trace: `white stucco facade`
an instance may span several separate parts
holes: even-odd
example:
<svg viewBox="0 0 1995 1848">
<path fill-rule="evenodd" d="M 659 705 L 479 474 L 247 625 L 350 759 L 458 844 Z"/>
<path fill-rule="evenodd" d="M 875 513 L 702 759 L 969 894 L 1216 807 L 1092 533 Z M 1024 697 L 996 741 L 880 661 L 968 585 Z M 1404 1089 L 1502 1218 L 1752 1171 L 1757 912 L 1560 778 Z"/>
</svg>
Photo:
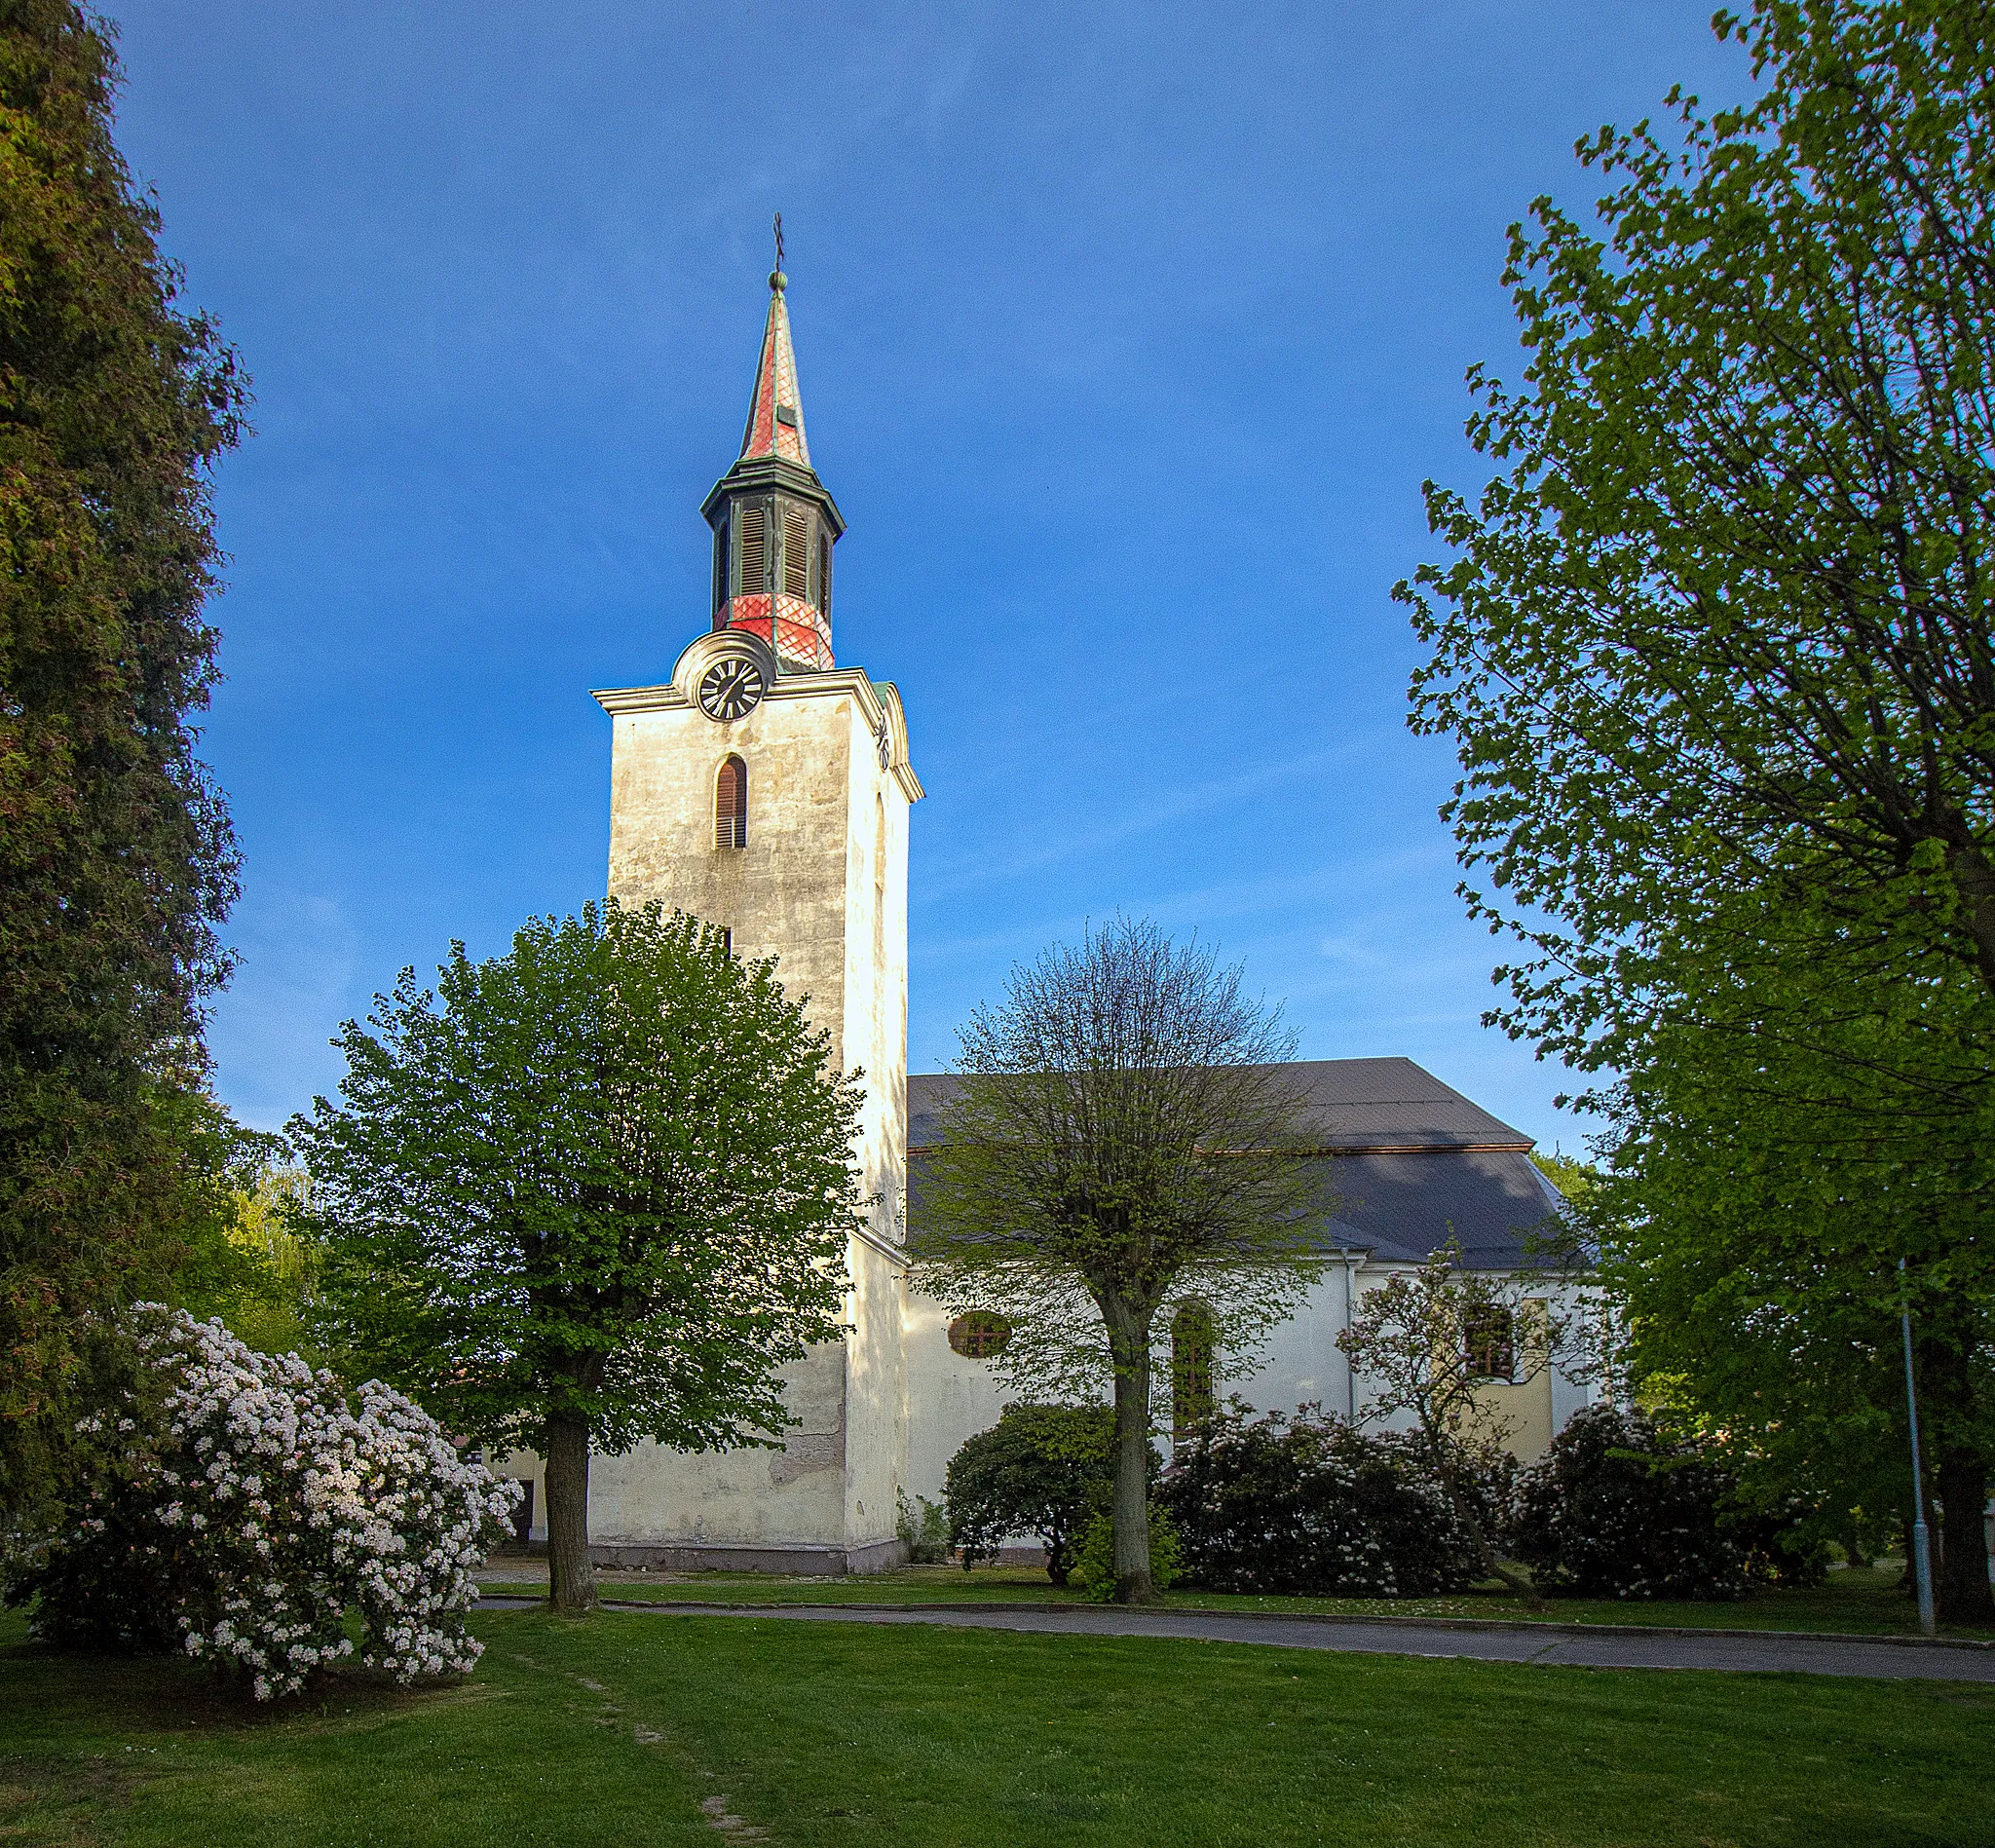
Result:
<svg viewBox="0 0 1995 1848">
<path fill-rule="evenodd" d="M 909 1411 L 904 1339 L 905 1062 L 908 810 L 922 792 L 909 761 L 898 693 L 852 668 L 777 675 L 764 644 L 732 631 L 700 637 L 681 655 L 668 684 L 596 695 L 613 721 L 609 892 L 625 905 L 656 902 L 729 930 L 734 954 L 750 961 L 774 956 L 783 988 L 830 1037 L 833 1061 L 865 1076 L 854 1158 L 870 1221 L 848 1243 L 847 1339 L 822 1346 L 785 1372 L 786 1401 L 796 1421 L 781 1449 L 689 1454 L 645 1442 L 626 1455 L 591 1459 L 590 1540 L 602 1559 L 632 1565 L 733 1565 L 796 1570 L 865 1570 L 893 1561 L 898 1490 L 906 1470 Z M 698 682 L 713 662 L 738 655 L 766 675 L 766 694 L 742 718 L 716 722 L 697 702 Z M 716 831 L 716 779 L 730 759 L 746 771 L 745 841 L 721 844 Z M 512 1457 L 500 1466 L 522 1477 L 536 1472 L 532 1458 Z"/>
<path fill-rule="evenodd" d="M 1336 1342 L 1365 1294 L 1411 1265 L 1374 1263 L 1367 1252 L 1334 1253 L 1296 1314 L 1274 1330 L 1260 1352 L 1222 1374 L 1217 1389 L 1221 1399 L 1236 1395 L 1255 1411 L 1294 1414 L 1300 1407 L 1319 1406 L 1329 1414 L 1358 1419 L 1374 1396 L 1365 1375 L 1354 1374 Z M 915 1290 L 909 1294 L 906 1328 L 907 1363 L 911 1409 L 907 1494 L 940 1501 L 949 1460 L 967 1438 L 997 1423 L 1004 1404 L 1022 1396 L 992 1361 L 958 1354 L 949 1344 L 947 1313 Z M 1521 1461 L 1533 1461 L 1573 1412 L 1590 1402 L 1592 1388 L 1584 1378 L 1570 1378 L 1554 1368 L 1518 1386 L 1492 1382 L 1482 1389 L 1483 1397 L 1510 1432 L 1508 1446 Z M 1563 1310 L 1574 1306 L 1569 1288 L 1555 1292 Z"/>
</svg>

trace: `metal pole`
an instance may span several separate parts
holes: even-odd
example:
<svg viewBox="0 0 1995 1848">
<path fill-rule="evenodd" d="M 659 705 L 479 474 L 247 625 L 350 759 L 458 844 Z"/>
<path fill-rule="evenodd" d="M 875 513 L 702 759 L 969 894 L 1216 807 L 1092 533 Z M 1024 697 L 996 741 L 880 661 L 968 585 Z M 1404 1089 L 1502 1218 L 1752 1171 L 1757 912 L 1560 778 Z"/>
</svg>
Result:
<svg viewBox="0 0 1995 1848">
<path fill-rule="evenodd" d="M 1920 1628 L 1925 1636 L 1933 1637 L 1937 1630 L 1929 1527 L 1925 1515 L 1908 1301 L 1904 1258 L 1899 1260 L 1901 1278 L 1901 1321 L 1914 1496 L 1914 1521 L 1912 1530 L 1913 1558 Z"/>
</svg>

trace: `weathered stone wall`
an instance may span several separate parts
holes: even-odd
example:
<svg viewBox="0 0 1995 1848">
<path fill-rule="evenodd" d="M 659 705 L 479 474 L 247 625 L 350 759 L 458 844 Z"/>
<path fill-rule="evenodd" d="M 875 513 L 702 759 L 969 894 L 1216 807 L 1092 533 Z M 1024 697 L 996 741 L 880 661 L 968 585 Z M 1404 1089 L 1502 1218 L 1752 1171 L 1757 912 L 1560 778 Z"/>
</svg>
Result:
<svg viewBox="0 0 1995 1848">
<path fill-rule="evenodd" d="M 907 1397 L 901 1332 L 900 1215 L 905 1168 L 906 925 L 908 806 L 919 787 L 907 768 L 897 695 L 852 670 L 784 677 L 743 720 L 715 724 L 689 698 L 705 653 L 696 642 L 669 687 L 597 696 L 614 716 L 610 892 L 627 904 L 654 900 L 730 929 L 734 953 L 749 960 L 774 955 L 780 983 L 831 1036 L 834 1059 L 864 1074 L 865 1100 L 855 1149 L 864 1192 L 874 1200 L 866 1235 L 850 1241 L 847 1340 L 819 1348 L 785 1373 L 791 1409 L 802 1418 L 781 1451 L 689 1456 L 649 1445 L 592 1465 L 591 1528 L 595 1543 L 630 1558 L 659 1547 L 824 1549 L 854 1565 L 890 1548 L 906 1450 Z M 715 779 L 730 754 L 747 766 L 747 841 L 741 849 L 715 846 Z"/>
</svg>

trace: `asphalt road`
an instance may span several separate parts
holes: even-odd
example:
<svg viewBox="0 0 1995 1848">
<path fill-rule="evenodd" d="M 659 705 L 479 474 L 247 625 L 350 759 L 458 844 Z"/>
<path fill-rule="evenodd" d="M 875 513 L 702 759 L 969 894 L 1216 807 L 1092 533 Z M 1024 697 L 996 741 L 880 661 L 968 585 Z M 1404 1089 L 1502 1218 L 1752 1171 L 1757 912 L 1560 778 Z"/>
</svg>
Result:
<svg viewBox="0 0 1995 1848">
<path fill-rule="evenodd" d="M 1153 1637 L 1312 1649 L 1490 1660 L 1556 1666 L 1807 1673 L 1831 1676 L 1995 1682 L 1995 1647 L 1786 1633 L 1646 1631 L 1637 1628 L 1529 1623 L 1513 1624 L 1262 1616 L 1192 1610 L 1157 1611 L 1092 1605 L 1061 1606 L 743 1605 L 605 1600 L 606 1607 L 626 1611 L 811 1622 L 913 1624 L 1106 1637 Z M 479 1608 L 519 1608 L 539 1600 L 494 1597 L 481 1600 Z"/>
</svg>

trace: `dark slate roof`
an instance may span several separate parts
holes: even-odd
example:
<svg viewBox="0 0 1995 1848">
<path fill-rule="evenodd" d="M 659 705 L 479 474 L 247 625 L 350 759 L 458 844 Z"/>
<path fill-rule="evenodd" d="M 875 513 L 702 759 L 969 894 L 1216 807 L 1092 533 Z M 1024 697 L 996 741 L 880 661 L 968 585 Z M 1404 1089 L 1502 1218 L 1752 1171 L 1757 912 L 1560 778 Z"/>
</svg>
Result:
<svg viewBox="0 0 1995 1848">
<path fill-rule="evenodd" d="M 1407 1058 L 1374 1058 L 1301 1063 L 1291 1068 L 1306 1088 L 1305 1131 L 1324 1154 L 1326 1188 L 1335 1196 L 1322 1233 L 1325 1248 L 1370 1252 L 1377 1261 L 1416 1263 L 1452 1236 L 1471 1268 L 1509 1268 L 1524 1261 L 1526 1239 L 1550 1232 L 1562 1199 L 1527 1157 L 1532 1139 L 1502 1122 Z M 957 1080 L 950 1075 L 911 1075 L 908 1079 L 909 1146 L 914 1155 L 940 1141 L 939 1113 Z M 911 1235 L 920 1236 L 919 1158 L 910 1199 Z"/>
<path fill-rule="evenodd" d="M 1562 1198 L 1524 1151 L 1488 1150 L 1439 1150 L 1414 1152 L 1359 1152 L 1330 1157 L 1328 1181 L 1336 1195 L 1321 1240 L 1326 1247 L 1369 1251 L 1377 1261 L 1417 1263 L 1451 1237 L 1460 1246 L 1465 1268 L 1507 1269 L 1525 1262 L 1527 1240 L 1555 1233 Z"/>
<path fill-rule="evenodd" d="M 1301 1062 L 1288 1067 L 1305 1089 L 1304 1133 L 1325 1150 L 1343 1151 L 1429 1149 L 1505 1150 L 1521 1152 L 1530 1150 L 1533 1139 L 1498 1119 L 1405 1057 Z M 937 1114 L 958 1082 L 951 1074 L 932 1074 L 908 1076 L 909 1147 L 918 1150 L 939 1141 Z"/>
</svg>

